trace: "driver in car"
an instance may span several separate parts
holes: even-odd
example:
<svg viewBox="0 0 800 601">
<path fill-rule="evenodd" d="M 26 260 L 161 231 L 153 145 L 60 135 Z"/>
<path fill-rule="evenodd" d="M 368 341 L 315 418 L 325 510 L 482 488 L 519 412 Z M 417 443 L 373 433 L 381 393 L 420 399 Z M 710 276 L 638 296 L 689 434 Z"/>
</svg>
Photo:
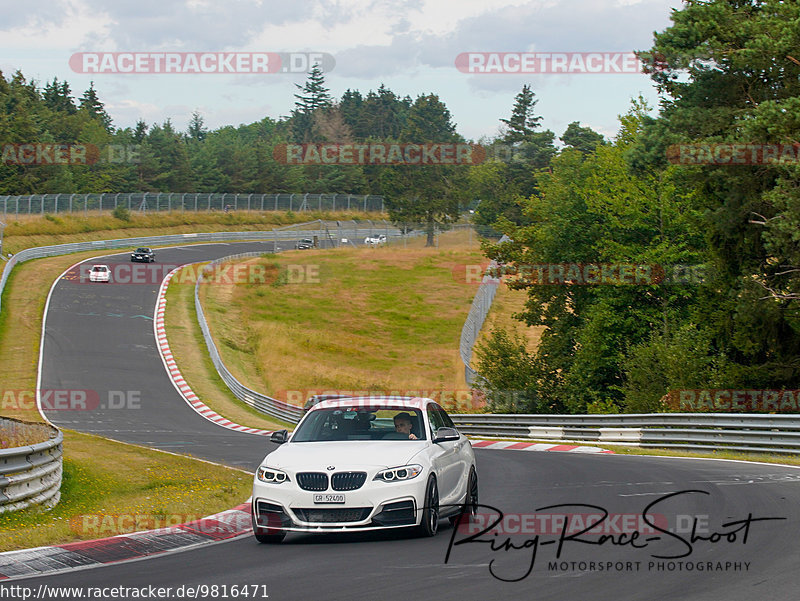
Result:
<svg viewBox="0 0 800 601">
<path fill-rule="evenodd" d="M 397 432 L 407 435 L 409 439 L 415 439 L 419 438 L 412 432 L 412 420 L 410 415 L 406 412 L 401 412 L 394 416 L 394 424 Z"/>
</svg>

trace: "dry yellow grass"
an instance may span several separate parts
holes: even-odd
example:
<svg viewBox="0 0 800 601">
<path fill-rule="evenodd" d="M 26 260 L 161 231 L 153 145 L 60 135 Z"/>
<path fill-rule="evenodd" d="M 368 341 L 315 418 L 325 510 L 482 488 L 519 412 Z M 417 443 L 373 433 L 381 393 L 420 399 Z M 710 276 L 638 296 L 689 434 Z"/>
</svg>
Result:
<svg viewBox="0 0 800 601">
<path fill-rule="evenodd" d="M 7 225 L 3 241 L 3 252 L 16 253 L 25 248 L 40 246 L 97 240 L 201 232 L 268 230 L 277 227 L 319 219 L 347 220 L 354 219 L 377 219 L 376 214 L 349 212 L 328 213 L 306 212 L 302 213 L 239 211 L 230 213 L 208 212 L 180 212 L 143 214 L 132 212 L 130 221 L 121 221 L 108 213 L 90 212 L 85 217 L 83 213 L 48 215 L 6 215 L 3 219 Z"/>
<path fill-rule="evenodd" d="M 512 317 L 516 314 L 521 313 L 524 309 L 528 294 L 523 290 L 511 290 L 505 284 L 501 282 L 493 302 L 477 341 L 476 345 L 485 344 L 493 329 L 501 329 L 524 336 L 527 340 L 527 348 L 529 353 L 533 353 L 537 348 L 546 326 L 528 326 L 523 322 Z"/>
<path fill-rule="evenodd" d="M 275 266 L 286 273 L 319 273 L 319 282 L 305 280 L 279 285 L 204 286 L 201 296 L 214 334 L 227 366 L 247 386 L 299 405 L 309 394 L 333 391 L 420 394 L 441 399 L 468 392 L 458 349 L 459 334 L 476 289 L 455 277 L 459 267 L 481 261 L 477 240 L 465 232 L 441 235 L 438 248 L 424 248 L 424 238 L 383 247 L 328 250 L 292 251 L 257 261 Z"/>
</svg>

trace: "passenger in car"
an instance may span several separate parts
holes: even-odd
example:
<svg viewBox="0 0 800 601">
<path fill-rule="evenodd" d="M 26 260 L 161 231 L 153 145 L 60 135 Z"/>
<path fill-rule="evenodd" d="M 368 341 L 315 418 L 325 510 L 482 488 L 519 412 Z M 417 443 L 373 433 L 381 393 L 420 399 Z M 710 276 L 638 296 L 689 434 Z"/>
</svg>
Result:
<svg viewBox="0 0 800 601">
<path fill-rule="evenodd" d="M 406 412 L 402 412 L 395 415 L 393 419 L 394 419 L 395 428 L 397 432 L 408 435 L 408 439 L 415 439 L 419 438 L 412 432 L 412 422 L 411 415 Z"/>
</svg>

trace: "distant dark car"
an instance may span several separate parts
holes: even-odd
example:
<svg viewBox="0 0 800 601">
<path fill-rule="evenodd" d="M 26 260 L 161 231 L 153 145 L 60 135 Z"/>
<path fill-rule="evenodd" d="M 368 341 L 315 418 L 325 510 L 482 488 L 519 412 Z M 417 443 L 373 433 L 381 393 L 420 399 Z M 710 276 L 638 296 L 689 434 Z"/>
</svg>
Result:
<svg viewBox="0 0 800 601">
<path fill-rule="evenodd" d="M 138 247 L 131 255 L 131 262 L 155 262 L 155 255 L 151 248 L 145 247 Z"/>
<path fill-rule="evenodd" d="M 295 246 L 296 249 L 310 249 L 314 247 L 314 241 L 309 238 L 304 238 L 297 242 Z"/>
</svg>

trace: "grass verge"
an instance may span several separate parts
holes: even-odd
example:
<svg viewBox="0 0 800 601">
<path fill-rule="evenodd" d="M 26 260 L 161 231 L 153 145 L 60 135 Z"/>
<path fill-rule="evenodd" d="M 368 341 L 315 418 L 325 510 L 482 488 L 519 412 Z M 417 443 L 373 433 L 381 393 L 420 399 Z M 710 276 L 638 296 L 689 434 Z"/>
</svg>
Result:
<svg viewBox="0 0 800 601">
<path fill-rule="evenodd" d="M 99 437 L 66 430 L 64 442 L 65 453 L 61 500 L 52 510 L 29 509 L 0 515 L 0 551 L 67 543 L 78 540 L 102 538 L 150 528 L 183 523 L 230 508 L 245 501 L 251 493 L 252 477 L 245 472 L 187 458 L 115 442 Z"/>
<path fill-rule="evenodd" d="M 115 218 L 110 213 L 68 214 L 5 217 L 6 227 L 3 242 L 3 252 L 15 253 L 30 247 L 108 239 L 201 232 L 242 231 L 268 229 L 320 219 L 330 220 L 379 219 L 383 216 L 372 213 L 344 212 L 275 212 L 238 211 L 230 213 L 210 212 L 167 212 L 146 214 L 132 213 L 127 221 Z"/>
</svg>

